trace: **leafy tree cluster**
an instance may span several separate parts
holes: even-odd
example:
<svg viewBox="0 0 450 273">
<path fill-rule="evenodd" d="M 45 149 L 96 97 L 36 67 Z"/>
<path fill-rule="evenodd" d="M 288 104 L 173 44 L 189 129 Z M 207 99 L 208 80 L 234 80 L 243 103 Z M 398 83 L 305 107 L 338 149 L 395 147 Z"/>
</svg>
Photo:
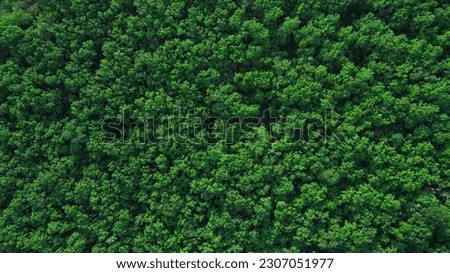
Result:
<svg viewBox="0 0 450 273">
<path fill-rule="evenodd" d="M 296 1 L 274 0 L 212 1 L 190 0 L 71 0 L 8 0 L 0 2 L 0 252 L 450 252 L 450 4 L 443 0 L 308 0 Z M 274 116 L 301 119 L 320 116 L 330 108 L 342 123 L 339 128 L 345 139 L 330 138 L 323 142 L 307 141 L 288 143 L 281 136 L 272 142 L 265 141 L 268 128 L 259 125 L 239 141 L 191 144 L 173 141 L 163 144 L 129 142 L 125 145 L 102 142 L 101 122 L 106 117 L 118 117 L 123 109 L 130 109 L 132 116 L 170 116 L 176 111 L 187 112 L 194 108 L 199 116 L 221 118 L 259 116 L 269 108 Z"/>
</svg>

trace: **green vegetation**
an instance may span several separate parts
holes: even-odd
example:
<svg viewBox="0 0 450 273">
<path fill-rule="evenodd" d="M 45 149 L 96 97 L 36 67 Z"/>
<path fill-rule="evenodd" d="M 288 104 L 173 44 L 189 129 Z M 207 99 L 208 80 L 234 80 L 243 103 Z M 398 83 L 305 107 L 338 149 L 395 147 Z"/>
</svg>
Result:
<svg viewBox="0 0 450 273">
<path fill-rule="evenodd" d="M 3 0 L 0 6 L 0 252 L 450 252 L 450 4 L 443 0 L 334 0 L 324 1 L 246 0 L 242 1 L 154 0 L 29 0 L 21 1 Z M 218 121 L 238 117 L 260 117 L 269 108 L 273 117 L 302 121 L 314 118 L 335 131 L 322 130 L 313 122 L 306 126 L 311 133 L 297 141 L 287 141 L 291 136 L 265 122 L 241 131 L 234 141 L 212 137 L 198 143 L 175 141 L 183 136 L 175 134 L 165 143 L 139 142 L 131 135 L 126 143 L 104 140 L 106 133 L 102 125 L 105 118 L 119 119 L 125 108 L 131 117 L 176 117 L 178 112 L 187 117 L 194 108 L 196 117 L 213 117 L 201 131 L 204 136 L 218 127 Z M 154 129 L 161 135 L 165 128 L 160 124 Z M 293 133 L 296 122 L 286 125 Z M 333 120 L 325 119 L 332 108 Z M 323 139 L 324 131 L 334 136 Z"/>
</svg>

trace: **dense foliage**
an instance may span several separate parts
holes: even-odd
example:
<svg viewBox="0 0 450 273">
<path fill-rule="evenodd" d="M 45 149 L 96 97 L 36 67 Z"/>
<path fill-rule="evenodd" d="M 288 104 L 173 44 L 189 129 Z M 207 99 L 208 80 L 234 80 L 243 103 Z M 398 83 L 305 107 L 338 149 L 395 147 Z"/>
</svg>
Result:
<svg viewBox="0 0 450 273">
<path fill-rule="evenodd" d="M 7 0 L 0 2 L 0 251 L 11 252 L 450 252 L 450 5 L 445 0 L 303 0 L 299 1 L 269 0 L 232 1 L 164 0 L 32 0 L 18 1 Z M 334 126 L 341 136 L 317 141 L 321 131 L 313 132 L 313 137 L 290 142 L 276 129 L 260 124 L 249 129 L 234 141 L 212 138 L 196 143 L 170 140 L 166 143 L 105 142 L 104 118 L 119 118 L 125 108 L 135 117 L 174 116 L 177 110 L 187 116 L 193 108 L 200 117 L 214 117 L 203 131 L 206 135 L 216 124 L 215 120 L 233 117 L 259 117 L 269 108 L 273 116 L 302 120 L 310 118 L 320 119 L 329 108 L 333 110 Z M 277 136 L 267 142 L 269 132 Z"/>
</svg>

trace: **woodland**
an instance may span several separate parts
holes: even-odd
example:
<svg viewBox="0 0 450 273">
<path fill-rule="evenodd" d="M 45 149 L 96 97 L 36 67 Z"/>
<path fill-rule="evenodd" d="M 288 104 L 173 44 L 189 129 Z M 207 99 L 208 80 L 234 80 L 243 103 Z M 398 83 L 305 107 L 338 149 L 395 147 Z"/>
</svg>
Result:
<svg viewBox="0 0 450 273">
<path fill-rule="evenodd" d="M 27 0 L 23 1 L 1 0 L 0 5 L 0 252 L 450 252 L 450 2 L 443 0 L 215 0 Z M 141 139 L 140 119 L 170 119 L 197 128 L 196 132 L 175 130 L 161 122 L 152 123 L 152 138 Z M 221 133 L 234 133 L 233 138 L 219 137 L 221 122 L 237 118 L 241 123 L 228 123 Z M 192 117 L 202 117 L 204 122 L 197 126 Z M 272 118 L 291 122 L 270 123 Z"/>
</svg>

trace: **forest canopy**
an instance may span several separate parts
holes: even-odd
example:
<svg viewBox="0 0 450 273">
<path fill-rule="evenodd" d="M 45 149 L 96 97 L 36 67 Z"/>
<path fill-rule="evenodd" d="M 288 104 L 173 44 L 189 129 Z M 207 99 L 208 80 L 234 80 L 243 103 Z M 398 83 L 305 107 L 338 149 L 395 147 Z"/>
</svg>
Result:
<svg viewBox="0 0 450 273">
<path fill-rule="evenodd" d="M 279 0 L 209 1 L 187 0 L 71 0 L 0 1 L 0 252 L 450 252 L 450 4 L 443 0 L 313 0 L 291 1 Z M 142 126 L 151 133 L 141 140 Z M 196 130 L 176 130 L 181 124 Z M 172 127 L 165 124 L 165 118 L 173 121 Z"/>
</svg>

